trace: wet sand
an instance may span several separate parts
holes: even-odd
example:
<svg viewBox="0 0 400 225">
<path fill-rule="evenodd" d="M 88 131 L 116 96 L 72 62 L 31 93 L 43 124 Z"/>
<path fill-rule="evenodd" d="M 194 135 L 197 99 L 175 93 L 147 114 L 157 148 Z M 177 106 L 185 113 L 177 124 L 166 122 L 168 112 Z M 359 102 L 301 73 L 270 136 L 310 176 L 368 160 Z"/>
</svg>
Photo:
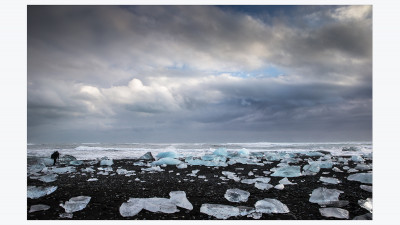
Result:
<svg viewBox="0 0 400 225">
<path fill-rule="evenodd" d="M 73 197 L 82 195 L 92 197 L 85 209 L 73 213 L 73 220 L 211 220 L 216 218 L 199 212 L 201 205 L 207 203 L 254 207 L 256 202 L 265 198 L 274 198 L 287 205 L 291 213 L 281 214 L 262 214 L 261 220 L 317 220 L 336 219 L 321 216 L 318 204 L 309 202 L 310 195 L 314 189 L 321 187 L 340 190 L 345 193 L 340 194 L 339 200 L 348 200 L 349 204 L 340 208 L 349 210 L 349 220 L 369 212 L 358 205 L 358 200 L 372 197 L 372 193 L 362 190 L 358 181 L 347 181 L 346 177 L 351 173 L 343 172 L 335 172 L 330 169 L 321 169 L 319 173 L 313 176 L 302 176 L 287 179 L 298 185 L 285 185 L 283 190 L 272 189 L 266 190 L 260 190 L 249 184 L 245 184 L 231 180 L 224 181 L 219 178 L 224 170 L 234 172 L 240 177 L 247 178 L 256 178 L 247 174 L 251 171 L 258 176 L 266 176 L 262 171 L 268 171 L 280 162 L 274 162 L 263 166 L 253 165 L 236 164 L 225 167 L 189 166 L 185 169 L 179 169 L 175 166 L 160 167 L 166 171 L 149 173 L 140 170 L 147 167 L 133 165 L 137 160 L 114 160 L 113 171 L 108 175 L 98 175 L 99 164 L 93 165 L 94 173 L 83 173 L 80 169 L 89 167 L 89 160 L 80 166 L 76 166 L 78 172 L 64 174 L 60 174 L 55 182 L 48 183 L 28 178 L 27 185 L 46 186 L 58 186 L 57 190 L 49 195 L 36 199 L 27 199 L 27 212 L 31 205 L 40 204 L 50 205 L 50 210 L 27 213 L 27 220 L 64 220 L 59 216 L 66 211 L 59 205 Z M 178 208 L 179 212 L 171 214 L 161 213 L 154 213 L 144 210 L 132 217 L 122 217 L 119 212 L 119 207 L 130 198 L 150 198 L 154 197 L 169 198 L 170 191 L 185 191 L 188 200 L 193 204 L 193 210 Z M 224 196 L 226 189 L 237 188 L 250 192 L 250 196 L 247 202 L 237 203 L 229 202 Z M 338 178 L 342 183 L 336 184 L 325 184 L 318 180 L 322 176 Z M 119 168 L 136 171 L 134 176 L 118 175 L 115 171 Z M 266 175 L 272 179 L 268 184 L 277 185 L 282 178 Z M 186 176 L 193 170 L 200 170 L 196 177 Z M 242 220 L 254 219 L 244 216 L 228 218 Z M 98 181 L 88 182 L 88 178 L 96 177 Z M 305 160 L 299 163 L 290 165 L 306 165 Z M 349 167 L 354 168 L 355 164 L 349 160 Z M 207 181 L 197 177 L 202 175 L 206 176 Z M 343 165 L 334 165 L 342 170 Z M 65 166 L 57 164 L 58 168 Z M 137 177 L 141 181 L 134 181 Z M 327 171 L 330 174 L 322 174 Z M 370 164 L 371 160 L 365 162 Z"/>
</svg>

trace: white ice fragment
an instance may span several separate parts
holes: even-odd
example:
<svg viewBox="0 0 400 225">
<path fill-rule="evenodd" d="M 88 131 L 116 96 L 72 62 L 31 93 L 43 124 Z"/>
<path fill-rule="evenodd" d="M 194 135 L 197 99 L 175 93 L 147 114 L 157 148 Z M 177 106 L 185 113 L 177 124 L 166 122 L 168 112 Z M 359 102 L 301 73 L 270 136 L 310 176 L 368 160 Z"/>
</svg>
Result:
<svg viewBox="0 0 400 225">
<path fill-rule="evenodd" d="M 91 178 L 86 181 L 90 182 L 97 181 L 99 180 L 96 178 Z"/>
<path fill-rule="evenodd" d="M 81 171 L 84 172 L 93 173 L 95 170 L 89 167 L 88 167 L 84 169 L 82 167 Z"/>
<path fill-rule="evenodd" d="M 335 202 L 339 201 L 339 195 L 344 192 L 339 190 L 333 189 L 328 189 L 324 187 L 319 187 L 321 188 L 314 189 L 309 200 L 309 201 L 313 203 L 317 203 L 321 205 L 325 205 L 330 204 L 333 202 Z"/>
<path fill-rule="evenodd" d="M 41 176 L 37 179 L 39 180 L 47 183 L 56 181 L 58 176 L 57 174 L 50 174 L 42 176 Z"/>
<path fill-rule="evenodd" d="M 279 182 L 280 184 L 287 185 L 294 185 L 298 183 L 293 183 L 288 180 L 288 178 L 284 177 L 286 178 L 281 179 Z"/>
<path fill-rule="evenodd" d="M 30 208 L 29 213 L 35 212 L 38 211 L 44 211 L 49 209 L 50 207 L 50 206 L 42 204 L 38 204 L 36 205 L 32 205 Z"/>
<path fill-rule="evenodd" d="M 139 159 L 150 160 L 154 160 L 154 158 L 151 152 L 148 152 L 146 153 L 139 158 Z"/>
<path fill-rule="evenodd" d="M 351 181 L 359 181 L 357 182 L 372 184 L 372 173 L 356 173 L 358 174 L 353 174 L 348 176 L 347 179 Z"/>
<path fill-rule="evenodd" d="M 368 198 L 365 200 L 358 200 L 358 204 L 363 208 L 367 209 L 371 214 L 373 210 L 372 206 L 373 204 L 372 202 L 372 198 Z"/>
<path fill-rule="evenodd" d="M 362 156 L 358 155 L 352 155 L 351 160 L 355 162 L 364 162 L 364 158 L 363 160 Z"/>
<path fill-rule="evenodd" d="M 113 164 L 113 160 L 111 159 L 104 159 L 100 161 L 100 166 L 112 166 Z"/>
<path fill-rule="evenodd" d="M 179 156 L 177 152 L 173 151 L 170 151 L 166 152 L 161 152 L 156 155 L 156 158 L 160 159 L 163 158 L 179 158 Z"/>
<path fill-rule="evenodd" d="M 349 173 L 354 173 L 359 172 L 359 170 L 352 168 L 347 171 Z"/>
<path fill-rule="evenodd" d="M 172 158 L 168 158 L 169 157 L 165 158 L 162 158 L 158 160 L 151 163 L 151 165 L 164 165 L 162 164 L 169 165 L 178 165 L 183 163 L 183 162 L 177 159 Z"/>
<path fill-rule="evenodd" d="M 240 178 L 238 177 L 237 176 L 234 172 L 226 171 L 222 171 L 222 174 L 226 176 L 228 179 L 231 179 L 237 182 L 240 181 Z"/>
<path fill-rule="evenodd" d="M 335 172 L 343 172 L 343 171 L 336 167 L 334 167 L 331 169 Z"/>
<path fill-rule="evenodd" d="M 248 174 L 248 176 L 253 176 L 254 174 L 251 170 Z"/>
<path fill-rule="evenodd" d="M 284 185 L 283 184 L 279 184 L 274 187 L 274 188 L 278 190 L 283 190 L 284 189 Z"/>
<path fill-rule="evenodd" d="M 275 172 L 272 174 L 271 175 L 271 176 L 286 177 L 298 177 L 302 175 L 300 171 L 300 166 L 287 166 L 283 167 L 280 167 L 276 168 Z"/>
<path fill-rule="evenodd" d="M 142 199 L 138 198 L 131 198 L 126 202 L 122 203 L 122 204 L 119 209 L 121 216 L 126 217 L 131 217 L 137 215 L 144 207 L 144 202 Z"/>
<path fill-rule="evenodd" d="M 154 166 L 156 167 L 145 168 L 141 168 L 142 171 L 154 172 L 155 171 L 159 172 L 164 171 L 164 170 L 159 167 L 161 166 Z"/>
<path fill-rule="evenodd" d="M 47 187 L 39 186 L 28 186 L 27 189 L 27 198 L 36 199 L 52 193 L 57 189 L 57 186 L 51 186 Z"/>
<path fill-rule="evenodd" d="M 322 216 L 327 217 L 331 217 L 343 219 L 348 219 L 349 217 L 349 212 L 347 210 L 339 208 L 320 208 L 319 210 Z"/>
<path fill-rule="evenodd" d="M 60 219 L 61 218 L 65 218 L 72 219 L 73 217 L 73 213 L 63 213 L 59 214 Z"/>
<path fill-rule="evenodd" d="M 76 168 L 72 166 L 67 166 L 69 167 L 52 168 L 51 168 L 50 172 L 56 173 L 59 174 L 63 174 L 67 173 L 76 172 Z"/>
<path fill-rule="evenodd" d="M 233 202 L 247 202 L 248 198 L 250 195 L 250 193 L 246 191 L 238 189 L 228 189 L 225 194 L 224 196 L 228 201 Z"/>
<path fill-rule="evenodd" d="M 341 182 L 336 178 L 330 177 L 322 177 L 321 175 L 320 180 L 321 181 L 325 183 L 333 184 L 337 184 Z"/>
<path fill-rule="evenodd" d="M 360 185 L 360 188 L 363 190 L 370 192 L 372 192 L 372 186 L 366 185 Z"/>
<path fill-rule="evenodd" d="M 147 198 L 149 199 L 145 199 L 144 208 L 144 209 L 149 211 L 152 212 L 153 212 L 174 213 L 179 211 L 177 208 L 175 203 L 169 199 L 163 198 Z"/>
<path fill-rule="evenodd" d="M 275 187 L 273 185 L 266 183 L 260 182 L 256 182 L 255 185 L 255 187 L 261 190 L 267 190 L 273 188 L 271 187 Z"/>
<path fill-rule="evenodd" d="M 290 212 L 287 206 L 278 200 L 274 199 L 266 198 L 265 199 L 257 201 L 255 204 L 256 212 L 265 213 L 269 213 L 267 214 L 274 213 L 288 213 Z"/>
<path fill-rule="evenodd" d="M 70 160 L 69 165 L 76 166 L 82 165 L 84 162 L 81 160 L 74 160 L 72 161 L 71 162 Z"/>
<path fill-rule="evenodd" d="M 233 217 L 241 215 L 240 214 L 239 208 L 233 206 L 218 204 L 202 204 L 200 210 L 201 213 L 204 213 L 208 215 L 213 216 L 219 219 L 228 219 L 229 217 Z"/>
<path fill-rule="evenodd" d="M 176 167 L 179 169 L 183 169 L 187 168 L 187 164 L 185 163 L 180 163 L 182 164 L 178 164 Z"/>
<path fill-rule="evenodd" d="M 357 164 L 357 167 L 356 165 L 355 169 L 360 170 L 371 170 L 372 168 L 372 166 L 371 165 L 363 164 Z"/>
<path fill-rule="evenodd" d="M 68 201 L 64 203 L 66 204 L 60 204 L 60 206 L 64 208 L 66 213 L 71 213 L 82 210 L 85 208 L 90 201 L 91 197 L 87 196 L 76 196 L 78 197 L 73 197 Z"/>
<path fill-rule="evenodd" d="M 183 191 L 173 191 L 169 193 L 170 199 L 171 201 L 179 207 L 184 208 L 190 210 L 194 209 L 193 208 L 193 206 L 189 201 L 186 196 L 186 193 Z"/>
</svg>

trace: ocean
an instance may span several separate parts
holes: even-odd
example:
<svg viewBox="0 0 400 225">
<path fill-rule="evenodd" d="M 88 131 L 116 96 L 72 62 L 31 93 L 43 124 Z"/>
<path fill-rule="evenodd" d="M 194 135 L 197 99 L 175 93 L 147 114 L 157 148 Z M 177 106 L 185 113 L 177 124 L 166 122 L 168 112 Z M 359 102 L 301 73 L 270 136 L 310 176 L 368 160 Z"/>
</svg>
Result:
<svg viewBox="0 0 400 225">
<path fill-rule="evenodd" d="M 284 152 L 326 151 L 330 152 L 333 155 L 361 155 L 372 154 L 372 142 L 343 142 L 321 143 L 283 143 L 261 142 L 253 143 L 116 143 L 82 143 L 60 144 L 47 144 L 27 143 L 27 157 L 49 157 L 53 151 L 59 151 L 61 155 L 72 155 L 79 160 L 91 160 L 100 158 L 106 156 L 113 159 L 131 159 L 139 157 L 147 152 L 151 152 L 155 156 L 161 152 L 173 151 L 185 157 L 190 156 L 198 157 L 206 154 L 210 154 L 217 149 L 224 148 L 228 151 L 238 151 L 242 149 L 246 149 L 250 152 L 277 151 Z M 354 148 L 358 151 L 342 151 L 347 148 Z"/>
</svg>

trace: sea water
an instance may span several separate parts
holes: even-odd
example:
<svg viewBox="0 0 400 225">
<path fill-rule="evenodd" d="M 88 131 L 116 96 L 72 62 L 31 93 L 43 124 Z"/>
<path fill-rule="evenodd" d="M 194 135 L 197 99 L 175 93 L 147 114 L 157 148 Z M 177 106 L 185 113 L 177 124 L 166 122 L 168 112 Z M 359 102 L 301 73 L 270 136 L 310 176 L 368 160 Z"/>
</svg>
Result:
<svg viewBox="0 0 400 225">
<path fill-rule="evenodd" d="M 341 155 L 372 155 L 372 142 L 348 142 L 326 143 L 283 143 L 261 142 L 253 143 L 121 143 L 117 144 L 103 143 L 81 143 L 59 144 L 49 144 L 27 143 L 27 157 L 49 157 L 53 151 L 58 151 L 61 155 L 72 155 L 79 160 L 91 160 L 106 157 L 113 159 L 132 159 L 137 158 L 143 155 L 147 152 L 151 152 L 153 157 L 162 152 L 175 152 L 180 156 L 188 157 L 186 156 L 200 157 L 208 154 L 212 154 L 216 149 L 223 149 L 229 152 L 244 152 L 248 153 L 261 152 L 296 152 L 305 153 L 311 151 L 328 151 L 332 155 L 336 156 Z M 348 151 L 349 148 L 356 149 L 356 151 Z"/>
</svg>

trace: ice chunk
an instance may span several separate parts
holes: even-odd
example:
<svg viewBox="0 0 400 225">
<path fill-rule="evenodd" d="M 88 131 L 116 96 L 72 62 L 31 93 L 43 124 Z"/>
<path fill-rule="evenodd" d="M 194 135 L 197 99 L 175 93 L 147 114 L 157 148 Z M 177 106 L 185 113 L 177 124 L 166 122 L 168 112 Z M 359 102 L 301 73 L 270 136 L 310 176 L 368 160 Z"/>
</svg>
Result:
<svg viewBox="0 0 400 225">
<path fill-rule="evenodd" d="M 238 151 L 239 156 L 242 157 L 249 157 L 250 152 L 248 152 L 250 151 L 246 149 L 242 149 Z"/>
<path fill-rule="evenodd" d="M 100 166 L 112 166 L 113 164 L 113 160 L 111 159 L 104 159 L 100 161 Z"/>
<path fill-rule="evenodd" d="M 56 190 L 57 190 L 57 186 L 51 186 L 47 187 L 39 186 L 28 186 L 27 189 L 27 197 L 32 199 L 36 199 L 52 193 Z"/>
<path fill-rule="evenodd" d="M 362 156 L 358 155 L 353 155 L 351 158 L 352 161 L 357 162 L 364 162 L 364 158 L 363 160 Z"/>
<path fill-rule="evenodd" d="M 173 191 L 169 193 L 170 199 L 171 201 L 179 207 L 184 208 L 190 210 L 194 209 L 193 208 L 193 206 L 189 201 L 186 196 L 186 193 L 183 191 Z"/>
<path fill-rule="evenodd" d="M 163 158 L 179 158 L 179 156 L 177 152 L 173 151 L 170 151 L 166 152 L 161 152 L 156 155 L 156 158 L 160 159 Z"/>
<path fill-rule="evenodd" d="M 47 183 L 56 181 L 58 176 L 57 174 L 50 174 L 46 175 L 39 177 L 39 180 Z"/>
<path fill-rule="evenodd" d="M 351 181 L 359 181 L 357 182 L 372 184 L 372 173 L 356 173 L 358 174 L 353 174 L 348 176 L 347 179 Z"/>
<path fill-rule="evenodd" d="M 365 200 L 358 200 L 358 204 L 363 208 L 367 209 L 371 214 L 373 210 L 372 211 L 373 207 L 372 209 L 372 198 L 368 198 Z"/>
<path fill-rule="evenodd" d="M 154 166 L 156 167 L 145 168 L 141 168 L 142 171 L 146 171 L 153 172 L 157 171 L 158 172 L 165 171 L 158 166 Z"/>
<path fill-rule="evenodd" d="M 158 160 L 151 163 L 153 165 L 164 165 L 162 164 L 171 165 L 177 165 L 183 163 L 183 162 L 177 159 L 171 158 L 162 158 Z"/>
<path fill-rule="evenodd" d="M 372 166 L 371 165 L 363 164 L 357 164 L 357 167 L 356 165 L 355 169 L 360 170 L 371 170 L 372 168 Z"/>
<path fill-rule="evenodd" d="M 338 179 L 330 177 L 322 177 L 321 175 L 320 180 L 320 181 L 331 184 L 337 184 L 341 182 L 338 180 Z"/>
<path fill-rule="evenodd" d="M 74 161 L 77 160 L 74 156 L 70 155 L 64 155 L 59 158 L 60 163 L 67 164 L 69 164 L 70 161 Z"/>
<path fill-rule="evenodd" d="M 350 151 L 355 152 L 355 151 L 359 151 L 360 150 L 356 147 L 352 146 L 348 147 L 344 147 L 343 146 L 342 151 L 348 151 L 346 152 Z"/>
<path fill-rule="evenodd" d="M 354 173 L 359 172 L 359 170 L 352 168 L 347 171 L 349 173 Z"/>
<path fill-rule="evenodd" d="M 290 212 L 287 206 L 278 200 L 274 199 L 266 198 L 265 199 L 257 201 L 255 204 L 256 212 L 265 213 L 269 213 L 267 214 L 274 213 L 288 213 Z"/>
<path fill-rule="evenodd" d="M 320 208 L 319 210 L 322 216 L 327 217 L 331 217 L 343 219 L 348 219 L 349 217 L 349 212 L 347 210 L 339 208 Z"/>
<path fill-rule="evenodd" d="M 48 168 L 42 163 L 38 164 L 35 164 L 28 167 L 28 173 L 31 174 L 37 173 L 42 171 L 44 168 Z"/>
<path fill-rule="evenodd" d="M 286 178 L 281 179 L 279 182 L 280 184 L 287 185 L 294 185 L 298 183 L 293 183 L 288 180 L 288 178 L 284 177 Z"/>
<path fill-rule="evenodd" d="M 35 212 L 38 211 L 44 211 L 49 209 L 50 207 L 50 206 L 42 204 L 38 204 L 36 205 L 32 205 L 30 208 L 29 213 Z"/>
<path fill-rule="evenodd" d="M 133 165 L 136 166 L 146 166 L 146 163 L 145 163 L 141 161 L 136 161 L 138 162 L 134 162 Z"/>
<path fill-rule="evenodd" d="M 271 176 L 286 177 L 297 177 L 301 176 L 300 167 L 301 166 L 287 166 L 283 167 L 278 167 L 272 175 L 271 173 Z"/>
<path fill-rule="evenodd" d="M 271 187 L 275 187 L 273 185 L 266 183 L 260 182 L 256 182 L 255 185 L 255 187 L 261 190 L 267 190 L 273 188 Z"/>
<path fill-rule="evenodd" d="M 237 176 L 234 172 L 224 171 L 222 171 L 223 176 L 224 175 L 229 179 L 231 179 L 237 182 L 240 181 L 240 178 L 238 177 Z"/>
<path fill-rule="evenodd" d="M 135 171 L 129 171 L 125 169 L 119 168 L 116 170 L 116 173 L 119 175 L 125 175 L 130 174 L 134 175 Z"/>
<path fill-rule="evenodd" d="M 254 176 L 254 174 L 251 170 L 248 174 L 248 176 Z"/>
<path fill-rule="evenodd" d="M 226 149 L 224 148 L 220 148 L 216 149 L 213 153 L 215 155 L 227 157 L 228 155 L 228 153 Z"/>
<path fill-rule="evenodd" d="M 324 187 L 319 187 L 321 188 L 314 189 L 309 200 L 309 201 L 313 203 L 317 203 L 321 205 L 325 205 L 330 204 L 333 202 L 335 202 L 339 201 L 339 195 L 344 192 L 339 190 L 333 189 L 328 189 Z"/>
<path fill-rule="evenodd" d="M 63 174 L 67 173 L 76 172 L 76 168 L 72 166 L 67 166 L 69 167 L 52 168 L 51 171 L 51 172 L 59 174 Z"/>
<path fill-rule="evenodd" d="M 270 183 L 268 182 L 272 179 L 268 177 L 257 177 L 259 178 L 249 179 L 245 179 L 241 180 L 241 183 L 249 184 L 253 184 L 257 182 L 266 183 Z"/>
<path fill-rule="evenodd" d="M 335 172 L 343 172 L 343 171 L 336 167 L 334 167 L 331 169 Z"/>
<path fill-rule="evenodd" d="M 119 209 L 121 216 L 126 217 L 131 217 L 137 215 L 144 207 L 144 201 L 140 198 L 131 198 L 126 202 L 122 203 L 122 204 Z"/>
<path fill-rule="evenodd" d="M 144 209 L 145 209 L 151 212 L 157 212 L 170 213 L 174 213 L 179 211 L 174 203 L 174 202 L 169 199 L 163 198 L 148 198 L 147 200 L 146 198 L 144 205 Z"/>
<path fill-rule="evenodd" d="M 244 206 L 240 206 L 236 207 L 239 209 L 240 216 L 245 216 L 247 215 L 255 212 L 255 208 Z"/>
<path fill-rule="evenodd" d="M 65 218 L 72 219 L 73 217 L 73 213 L 63 213 L 59 214 L 60 219 L 61 218 Z"/>
<path fill-rule="evenodd" d="M 84 162 L 81 160 L 72 160 L 74 161 L 70 161 L 69 164 L 69 165 L 78 166 L 83 164 Z"/>
<path fill-rule="evenodd" d="M 88 167 L 84 169 L 82 168 L 81 170 L 82 172 L 93 173 L 95 170 L 89 167 Z"/>
<path fill-rule="evenodd" d="M 353 220 L 372 220 L 372 213 L 368 213 L 358 216 L 354 217 Z"/>
<path fill-rule="evenodd" d="M 176 167 L 179 169 L 183 169 L 187 168 L 187 164 L 185 163 L 180 163 L 182 164 L 178 164 Z"/>
<path fill-rule="evenodd" d="M 148 152 L 146 153 L 139 158 L 139 159 L 150 160 L 155 160 L 151 152 Z"/>
<path fill-rule="evenodd" d="M 200 212 L 208 215 L 213 216 L 219 219 L 227 219 L 230 217 L 240 216 L 240 212 L 239 208 L 233 206 L 218 204 L 202 204 L 200 210 Z"/>
<path fill-rule="evenodd" d="M 366 191 L 371 192 L 372 192 L 372 186 L 366 185 L 360 185 L 360 188 Z"/>
<path fill-rule="evenodd" d="M 86 181 L 90 182 L 97 181 L 99 180 L 96 178 L 91 178 Z"/>
<path fill-rule="evenodd" d="M 278 190 L 283 190 L 284 189 L 284 185 L 283 184 L 279 184 L 274 187 L 274 188 Z"/>
<path fill-rule="evenodd" d="M 71 213 L 82 210 L 85 208 L 90 201 L 91 197 L 87 196 L 76 196 L 78 197 L 73 197 L 68 201 L 64 203 L 66 204 L 60 204 L 60 206 L 64 208 L 66 213 Z"/>
<path fill-rule="evenodd" d="M 225 194 L 224 196 L 228 201 L 233 202 L 247 202 L 248 198 L 250 195 L 250 193 L 246 191 L 238 189 L 228 189 Z"/>
</svg>

